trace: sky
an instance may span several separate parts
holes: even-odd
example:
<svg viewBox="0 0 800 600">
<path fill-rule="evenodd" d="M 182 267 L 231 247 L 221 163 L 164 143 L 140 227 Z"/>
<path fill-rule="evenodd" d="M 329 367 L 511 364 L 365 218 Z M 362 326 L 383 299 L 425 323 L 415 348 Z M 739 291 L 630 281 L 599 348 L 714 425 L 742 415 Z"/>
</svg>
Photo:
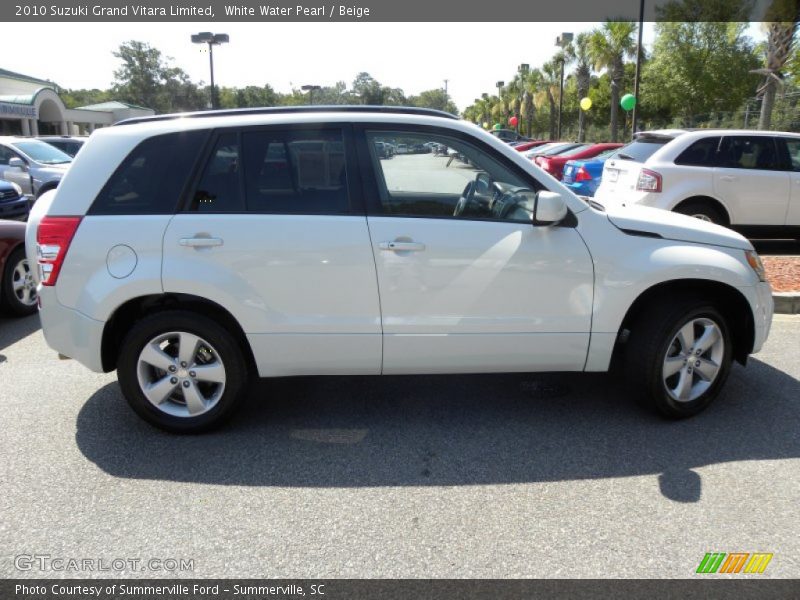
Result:
<svg viewBox="0 0 800 600">
<path fill-rule="evenodd" d="M 128 39 L 146 42 L 173 59 L 171 64 L 185 70 L 194 82 L 209 82 L 208 52 L 190 42 L 190 34 L 205 31 L 230 34 L 230 43 L 214 49 L 215 84 L 222 86 L 270 85 L 280 93 L 305 84 L 332 85 L 341 80 L 349 86 L 359 72 L 366 71 L 384 85 L 401 88 L 408 95 L 447 85 L 449 94 L 462 111 L 484 92 L 495 93 L 497 80 L 510 80 L 521 62 L 537 68 L 556 52 L 555 38 L 563 32 L 577 33 L 592 29 L 597 23 L 332 23 L 75 23 L 69 25 L 70 35 L 65 39 L 63 23 L 22 23 L 3 28 L 3 46 L 20 50 L 0 53 L 0 67 L 34 77 L 51 80 L 66 89 L 109 88 L 119 62 L 111 53 Z M 644 46 L 649 47 L 654 39 L 653 23 L 644 23 Z M 34 40 L 56 40 L 60 43 L 30 43 Z M 751 27 L 751 35 L 758 35 L 758 27 Z"/>
</svg>

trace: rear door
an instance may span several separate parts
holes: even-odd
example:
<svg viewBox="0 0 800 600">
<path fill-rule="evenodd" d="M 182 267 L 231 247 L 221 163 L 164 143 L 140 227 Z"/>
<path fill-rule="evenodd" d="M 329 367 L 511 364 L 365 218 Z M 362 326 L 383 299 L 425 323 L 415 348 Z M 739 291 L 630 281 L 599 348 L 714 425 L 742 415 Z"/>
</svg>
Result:
<svg viewBox="0 0 800 600">
<path fill-rule="evenodd" d="M 723 136 L 718 166 L 714 170 L 714 194 L 723 200 L 731 216 L 731 223 L 735 225 L 784 225 L 791 192 L 791 177 L 788 171 L 783 170 L 774 137 L 768 136 Z"/>
<path fill-rule="evenodd" d="M 185 206 L 172 220 L 164 237 L 163 291 L 189 293 L 212 300 L 229 310 L 242 326 L 253 349 L 261 376 L 316 374 L 380 374 L 381 361 L 381 333 L 375 267 L 358 188 L 353 183 L 349 129 L 343 127 L 287 128 L 259 128 L 218 131 Z"/>
<path fill-rule="evenodd" d="M 786 214 L 786 225 L 795 227 L 800 226 L 800 138 L 790 137 L 778 138 L 779 150 L 782 148 L 785 156 L 784 166 L 788 173 L 791 181 L 790 185 L 791 189 L 789 205 Z"/>
<path fill-rule="evenodd" d="M 369 215 L 368 219 L 380 290 L 384 339 L 384 374 L 583 370 L 590 335 L 593 286 L 593 265 L 586 246 L 573 226 L 533 227 L 531 218 L 534 195 L 543 186 L 487 148 L 443 130 L 420 127 L 387 130 L 367 127 L 360 143 Z M 394 138 L 411 144 L 433 142 L 448 146 L 459 158 L 431 154 L 401 155 L 389 161 L 380 159 L 374 142 Z"/>
</svg>

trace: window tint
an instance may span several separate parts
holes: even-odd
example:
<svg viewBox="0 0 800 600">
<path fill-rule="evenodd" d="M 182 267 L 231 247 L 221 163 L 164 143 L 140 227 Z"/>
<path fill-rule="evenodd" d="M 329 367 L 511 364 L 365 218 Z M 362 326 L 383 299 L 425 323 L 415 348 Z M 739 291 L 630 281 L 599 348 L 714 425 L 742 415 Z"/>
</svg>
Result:
<svg viewBox="0 0 800 600">
<path fill-rule="evenodd" d="M 285 132 L 257 131 L 242 134 L 243 155 L 245 160 L 245 187 L 247 210 L 257 212 L 297 214 L 342 213 L 349 211 L 345 154 L 342 132 L 338 130 Z"/>
<path fill-rule="evenodd" d="M 717 136 L 705 138 L 696 141 L 692 144 L 679 155 L 674 162 L 679 165 L 696 166 L 715 166 L 717 159 L 717 152 L 721 138 Z"/>
<path fill-rule="evenodd" d="M 673 138 L 654 138 L 642 137 L 617 150 L 617 159 L 631 160 L 642 163 L 644 162 Z"/>
<path fill-rule="evenodd" d="M 457 139 L 428 133 L 375 131 L 367 133 L 367 141 L 377 176 L 380 199 L 384 213 L 398 216 L 441 217 L 530 221 L 537 187 L 532 189 L 534 182 L 527 182 L 487 153 Z M 379 156 L 378 143 L 396 140 L 399 147 L 404 146 L 409 150 L 386 159 Z"/>
<path fill-rule="evenodd" d="M 181 193 L 193 167 L 197 152 L 202 145 L 207 132 L 194 131 L 152 137 L 139 144 L 121 164 L 98 195 L 88 214 L 170 214 L 176 209 Z"/>
<path fill-rule="evenodd" d="M 720 166 L 728 168 L 755 169 L 768 170 L 778 168 L 778 164 L 775 143 L 771 137 L 761 136 L 730 136 L 723 139 Z"/>
<path fill-rule="evenodd" d="M 4 147 L 5 146 L 0 146 L 0 165 L 8 165 L 10 159 L 16 157 L 20 156 L 8 148 Z"/>
<path fill-rule="evenodd" d="M 242 200 L 240 180 L 240 172 L 241 166 L 238 133 L 225 133 L 220 135 L 206 164 L 194 193 L 192 200 L 191 210 L 203 212 L 238 212 L 243 210 L 244 204 Z"/>
<path fill-rule="evenodd" d="M 786 144 L 790 161 L 790 169 L 796 172 L 800 171 L 800 139 L 792 138 L 783 138 Z"/>
</svg>

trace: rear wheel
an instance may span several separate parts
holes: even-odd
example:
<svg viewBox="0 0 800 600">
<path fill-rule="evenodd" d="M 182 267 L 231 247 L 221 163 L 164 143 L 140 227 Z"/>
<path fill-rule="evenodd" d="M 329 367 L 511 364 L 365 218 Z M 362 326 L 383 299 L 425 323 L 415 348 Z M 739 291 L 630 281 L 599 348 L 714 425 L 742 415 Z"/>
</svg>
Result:
<svg viewBox="0 0 800 600">
<path fill-rule="evenodd" d="M 37 311 L 37 290 L 30 264 L 25 255 L 24 248 L 20 247 L 13 251 L 8 257 L 2 282 L 2 288 L 3 304 L 10 313 L 16 316 L 27 316 Z"/>
<path fill-rule="evenodd" d="M 721 225 L 727 225 L 727 220 L 721 210 L 708 202 L 698 201 L 688 201 L 683 203 L 674 209 L 675 212 L 700 219 L 701 220 Z"/>
<path fill-rule="evenodd" d="M 683 418 L 695 415 L 705 409 L 719 394 L 729 373 L 732 357 L 732 343 L 728 325 L 723 315 L 706 301 L 696 298 L 684 298 L 660 303 L 647 310 L 632 327 L 628 343 L 625 377 L 634 388 L 634 392 L 643 403 L 665 416 L 675 418 Z"/>
<path fill-rule="evenodd" d="M 120 386 L 128 402 L 137 414 L 155 426 L 171 432 L 194 433 L 209 430 L 218 426 L 233 413 L 246 392 L 248 373 L 242 350 L 237 341 L 230 333 L 213 321 L 201 315 L 183 311 L 167 311 L 146 318 L 136 323 L 123 342 L 117 368 Z"/>
</svg>

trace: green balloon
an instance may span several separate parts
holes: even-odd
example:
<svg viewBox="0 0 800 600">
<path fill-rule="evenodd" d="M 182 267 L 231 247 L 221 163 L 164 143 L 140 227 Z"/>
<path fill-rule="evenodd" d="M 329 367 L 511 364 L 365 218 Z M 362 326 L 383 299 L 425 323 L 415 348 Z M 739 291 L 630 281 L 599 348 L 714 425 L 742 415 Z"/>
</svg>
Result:
<svg viewBox="0 0 800 600">
<path fill-rule="evenodd" d="M 500 130 L 502 129 L 502 125 L 500 123 L 496 123 L 493 128 L 495 129 L 493 130 Z"/>
<path fill-rule="evenodd" d="M 636 103 L 636 97 L 632 94 L 625 94 L 620 101 L 620 106 L 626 111 L 630 111 L 635 107 Z"/>
</svg>

